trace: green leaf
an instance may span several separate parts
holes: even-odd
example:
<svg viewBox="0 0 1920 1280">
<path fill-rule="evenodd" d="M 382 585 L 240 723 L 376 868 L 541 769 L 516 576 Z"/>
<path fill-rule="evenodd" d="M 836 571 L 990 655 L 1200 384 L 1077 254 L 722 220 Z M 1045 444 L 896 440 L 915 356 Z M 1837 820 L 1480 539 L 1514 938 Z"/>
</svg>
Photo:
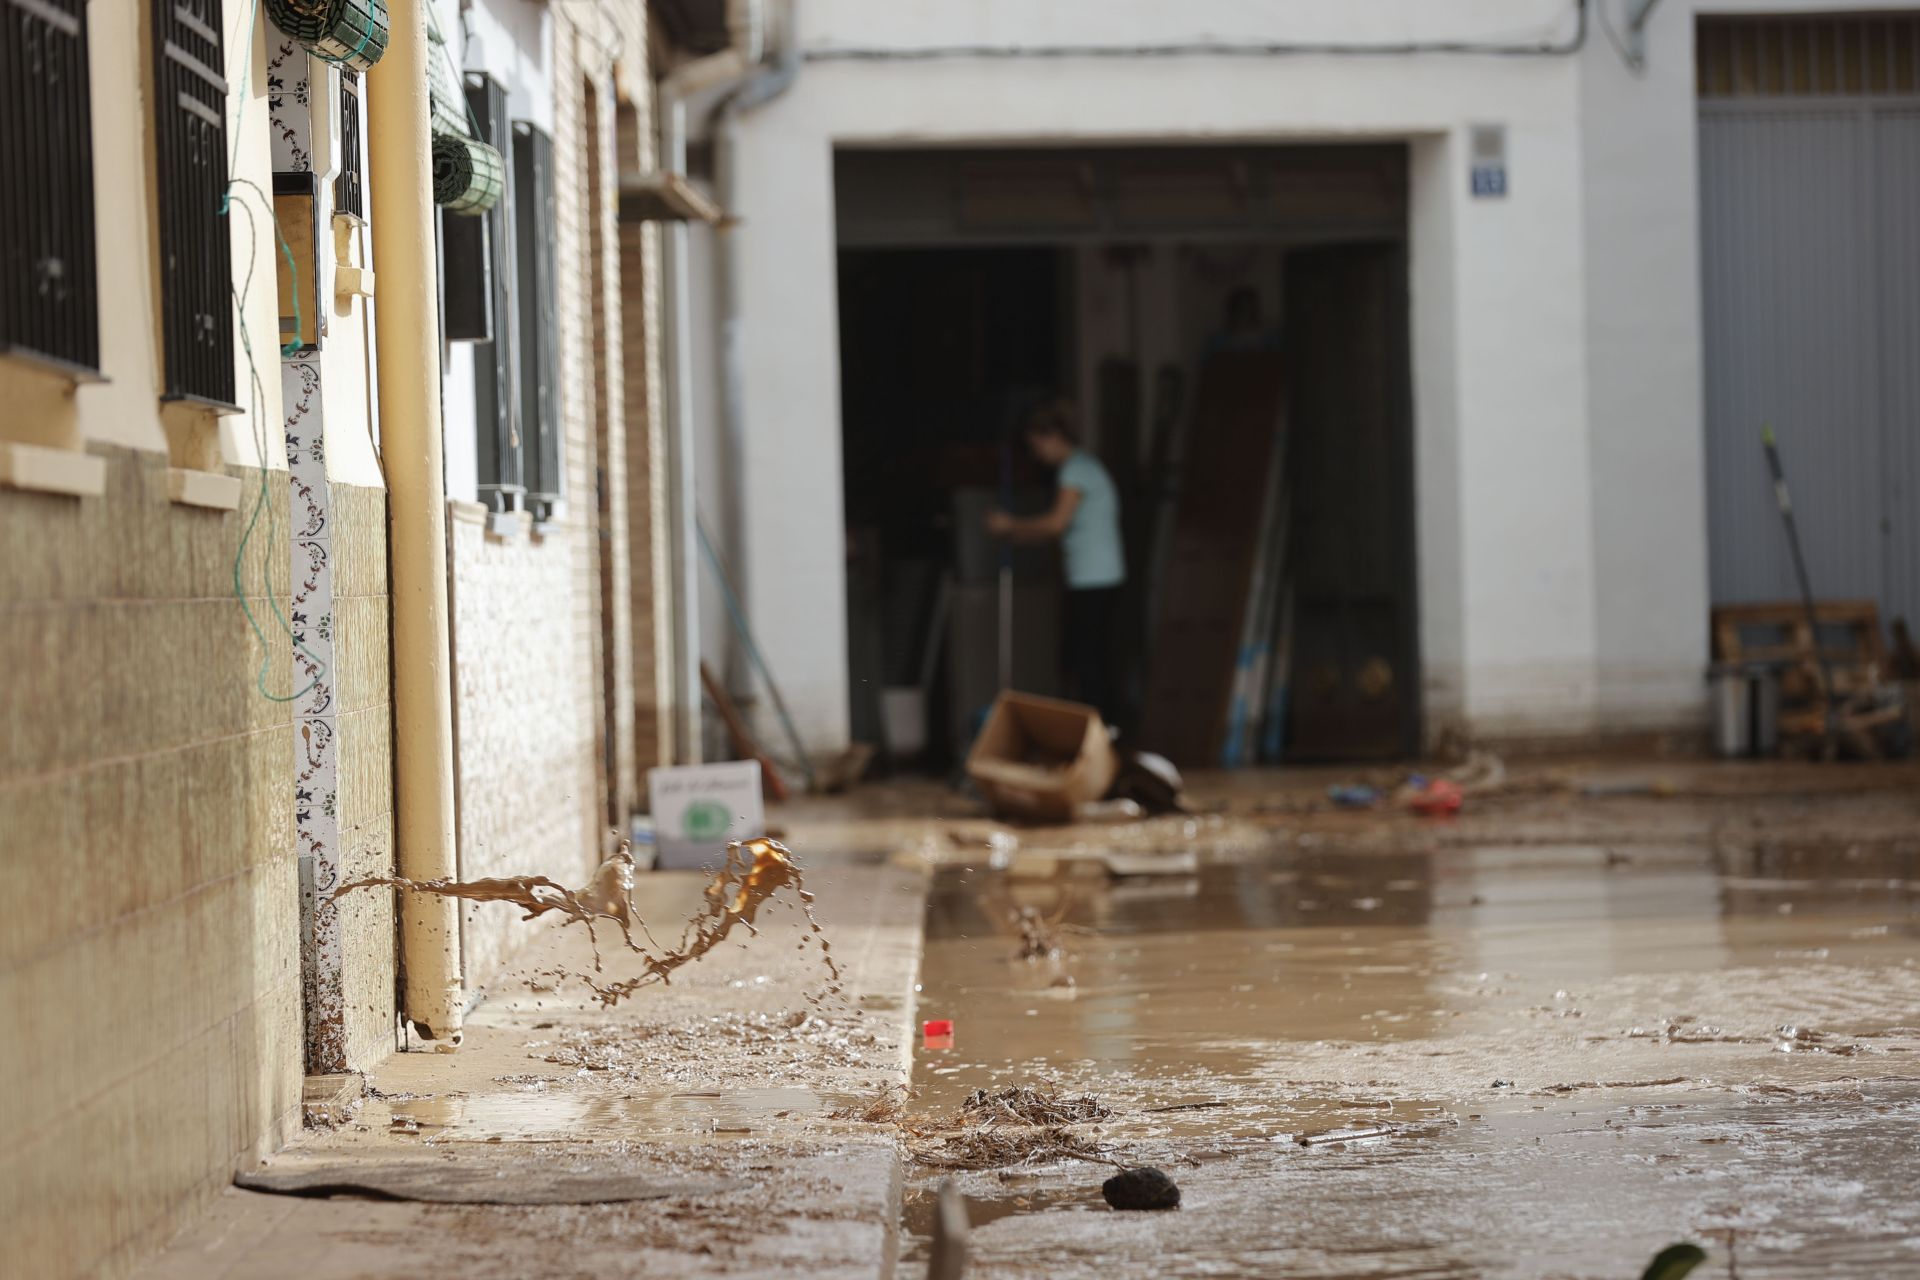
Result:
<svg viewBox="0 0 1920 1280">
<path fill-rule="evenodd" d="M 1641 1280 L 1681 1280 L 1706 1260 L 1706 1253 L 1699 1247 L 1690 1243 L 1680 1243 L 1668 1247 L 1656 1255 L 1642 1273 Z"/>
</svg>

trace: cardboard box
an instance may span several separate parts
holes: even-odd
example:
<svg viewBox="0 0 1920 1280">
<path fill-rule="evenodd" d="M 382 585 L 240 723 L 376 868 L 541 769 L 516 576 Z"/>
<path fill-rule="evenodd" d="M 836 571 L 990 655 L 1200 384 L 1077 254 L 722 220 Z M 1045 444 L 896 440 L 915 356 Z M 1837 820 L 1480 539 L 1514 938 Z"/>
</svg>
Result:
<svg viewBox="0 0 1920 1280">
<path fill-rule="evenodd" d="M 659 767 L 649 771 L 649 804 L 657 852 L 655 865 L 661 869 L 719 868 L 729 842 L 765 835 L 761 769 L 758 762 L 749 760 L 692 766 Z"/>
<path fill-rule="evenodd" d="M 1107 728 L 1095 707 L 1007 690 L 1000 695 L 967 758 L 967 772 L 999 817 L 1036 822 L 1071 822 L 1079 805 L 1105 796 L 1117 773 L 1117 761 Z"/>
</svg>

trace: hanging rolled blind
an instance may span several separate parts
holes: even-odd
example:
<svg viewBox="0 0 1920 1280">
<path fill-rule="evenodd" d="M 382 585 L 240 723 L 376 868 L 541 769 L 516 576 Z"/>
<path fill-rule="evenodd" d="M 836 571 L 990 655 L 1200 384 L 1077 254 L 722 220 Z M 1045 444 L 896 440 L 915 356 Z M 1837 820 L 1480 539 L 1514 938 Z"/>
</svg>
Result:
<svg viewBox="0 0 1920 1280">
<path fill-rule="evenodd" d="M 433 6 L 428 6 L 430 128 L 432 135 L 433 194 L 436 203 L 451 213 L 473 216 L 487 212 L 499 202 L 504 188 L 505 162 L 500 152 L 478 138 L 469 104 L 463 92 Z"/>
<path fill-rule="evenodd" d="M 389 21 L 387 0 L 265 0 L 266 10 L 274 25 L 315 55 L 358 72 L 365 72 L 383 56 L 389 41 Z"/>
</svg>

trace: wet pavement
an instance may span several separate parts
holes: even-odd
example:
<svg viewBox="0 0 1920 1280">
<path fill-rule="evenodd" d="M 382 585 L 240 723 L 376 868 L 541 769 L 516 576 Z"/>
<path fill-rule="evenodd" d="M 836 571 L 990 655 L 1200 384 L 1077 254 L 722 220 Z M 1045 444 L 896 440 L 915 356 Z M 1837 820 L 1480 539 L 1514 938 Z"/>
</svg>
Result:
<svg viewBox="0 0 1920 1280">
<path fill-rule="evenodd" d="M 1388 853 L 1296 838 L 1260 856 L 1204 861 L 1195 874 L 1113 879 L 1083 861 L 1028 874 L 1017 855 L 944 870 L 930 901 L 921 1012 L 955 1021 L 955 1047 L 915 1055 L 916 1110 L 950 1112 L 971 1090 L 1047 1080 L 1115 1106 L 1114 1119 L 1076 1127 L 1113 1161 L 1163 1166 L 1185 1190 L 1178 1213 L 1115 1215 L 1098 1195 L 1110 1167 L 1077 1161 L 964 1175 L 978 1275 L 1633 1276 L 1658 1248 L 1684 1238 L 1710 1245 L 1723 1275 L 1732 1249 L 1741 1277 L 1920 1273 L 1920 963 L 1920 844 L 1890 830 L 1877 840 L 1766 839 L 1755 845 L 1499 845 Z M 920 1172 L 909 1194 L 910 1256 L 923 1256 L 933 1174 Z M 1057 925 L 1058 956 L 1024 960 L 1020 914 Z"/>
</svg>

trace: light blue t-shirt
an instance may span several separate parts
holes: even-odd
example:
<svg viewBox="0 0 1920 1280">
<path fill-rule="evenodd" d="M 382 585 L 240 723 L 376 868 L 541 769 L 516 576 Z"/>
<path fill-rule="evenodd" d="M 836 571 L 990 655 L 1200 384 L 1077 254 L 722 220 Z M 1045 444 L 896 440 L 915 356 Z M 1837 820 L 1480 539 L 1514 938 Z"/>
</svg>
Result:
<svg viewBox="0 0 1920 1280">
<path fill-rule="evenodd" d="M 1071 589 L 1093 589 L 1121 585 L 1125 579 L 1124 557 L 1120 527 L 1118 495 L 1109 473 L 1097 459 L 1083 450 L 1075 450 L 1058 470 L 1058 486 L 1080 492 L 1080 501 L 1062 539 L 1067 582 Z"/>
</svg>

